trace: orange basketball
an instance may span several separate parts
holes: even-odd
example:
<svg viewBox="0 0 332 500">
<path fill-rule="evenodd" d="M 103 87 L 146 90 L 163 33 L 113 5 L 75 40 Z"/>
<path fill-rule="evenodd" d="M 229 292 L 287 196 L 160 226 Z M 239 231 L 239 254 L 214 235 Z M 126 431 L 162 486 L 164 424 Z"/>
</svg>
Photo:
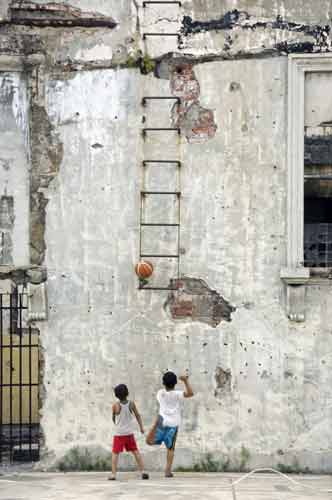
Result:
<svg viewBox="0 0 332 500">
<path fill-rule="evenodd" d="M 143 261 L 138 262 L 135 267 L 135 271 L 138 277 L 142 279 L 144 279 L 148 278 L 152 275 L 153 271 L 153 266 L 150 262 L 142 260 Z"/>
</svg>

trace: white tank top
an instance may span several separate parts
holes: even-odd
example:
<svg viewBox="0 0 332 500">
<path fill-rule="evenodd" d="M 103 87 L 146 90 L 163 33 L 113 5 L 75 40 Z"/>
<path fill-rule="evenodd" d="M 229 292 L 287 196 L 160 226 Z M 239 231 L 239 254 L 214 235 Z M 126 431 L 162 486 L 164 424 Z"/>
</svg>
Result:
<svg viewBox="0 0 332 500">
<path fill-rule="evenodd" d="M 115 435 L 120 436 L 129 435 L 134 433 L 134 416 L 131 409 L 131 402 L 129 401 L 125 403 L 120 403 L 120 414 L 115 416 L 115 427 L 116 425 Z"/>
</svg>

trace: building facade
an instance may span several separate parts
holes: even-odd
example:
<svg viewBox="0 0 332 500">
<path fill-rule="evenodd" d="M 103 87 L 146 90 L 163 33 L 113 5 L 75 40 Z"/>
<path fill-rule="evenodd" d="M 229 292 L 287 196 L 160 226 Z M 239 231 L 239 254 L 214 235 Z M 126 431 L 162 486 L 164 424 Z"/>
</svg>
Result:
<svg viewBox="0 0 332 500">
<path fill-rule="evenodd" d="M 7 453 L 40 447 L 41 465 L 49 467 L 88 453 L 96 463 L 110 452 L 112 436 L 111 411 L 114 384 L 126 382 L 148 428 L 157 412 L 155 397 L 164 370 L 189 371 L 196 395 L 184 408 L 184 422 L 178 441 L 177 466 L 198 468 L 210 461 L 223 470 L 239 470 L 260 465 L 317 472 L 332 470 L 331 412 L 332 314 L 331 268 L 332 264 L 332 100 L 331 3 L 324 0 L 186 0 L 179 2 L 131 0 L 65 0 L 60 3 L 1 0 L 0 13 L 0 211 L 1 365 L 2 436 L 6 435 Z M 162 466 L 162 451 L 146 448 L 142 438 L 140 442 L 149 468 Z M 134 268 L 139 260 L 149 260 L 155 269 L 150 279 L 138 279 Z"/>
</svg>

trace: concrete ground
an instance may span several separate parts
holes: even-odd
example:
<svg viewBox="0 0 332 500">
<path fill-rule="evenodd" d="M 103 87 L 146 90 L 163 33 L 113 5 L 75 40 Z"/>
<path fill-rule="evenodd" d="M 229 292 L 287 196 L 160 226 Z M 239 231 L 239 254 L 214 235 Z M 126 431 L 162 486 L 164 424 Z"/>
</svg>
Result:
<svg viewBox="0 0 332 500">
<path fill-rule="evenodd" d="M 296 485 L 274 474 L 257 474 L 238 485 L 233 497 L 229 481 L 239 479 L 244 474 L 211 474 L 179 473 L 172 479 L 164 479 L 161 474 L 153 473 L 149 481 L 140 481 L 135 473 L 119 473 L 119 481 L 113 482 L 107 481 L 108 473 L 23 473 L 5 473 L 0 478 L 0 500 L 114 500 L 118 499 L 129 500 L 199 500 L 307 500 L 312 499 L 323 500 L 332 498 L 332 479 L 330 476 L 290 476 L 292 480 L 298 481 L 301 485 Z M 324 490 L 331 490 L 331 493 L 324 493 Z"/>
</svg>

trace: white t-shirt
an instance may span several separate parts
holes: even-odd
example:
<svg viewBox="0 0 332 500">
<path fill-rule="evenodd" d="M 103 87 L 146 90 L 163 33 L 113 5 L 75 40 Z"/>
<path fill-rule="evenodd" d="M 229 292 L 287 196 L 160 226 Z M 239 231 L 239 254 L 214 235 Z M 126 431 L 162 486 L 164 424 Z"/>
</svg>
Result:
<svg viewBox="0 0 332 500">
<path fill-rule="evenodd" d="M 157 399 L 159 403 L 160 407 L 159 413 L 163 419 L 163 425 L 169 427 L 176 427 L 180 425 L 181 421 L 181 404 L 184 397 L 184 392 L 179 390 L 175 390 L 167 391 L 164 389 L 160 389 L 157 394 Z"/>
</svg>

